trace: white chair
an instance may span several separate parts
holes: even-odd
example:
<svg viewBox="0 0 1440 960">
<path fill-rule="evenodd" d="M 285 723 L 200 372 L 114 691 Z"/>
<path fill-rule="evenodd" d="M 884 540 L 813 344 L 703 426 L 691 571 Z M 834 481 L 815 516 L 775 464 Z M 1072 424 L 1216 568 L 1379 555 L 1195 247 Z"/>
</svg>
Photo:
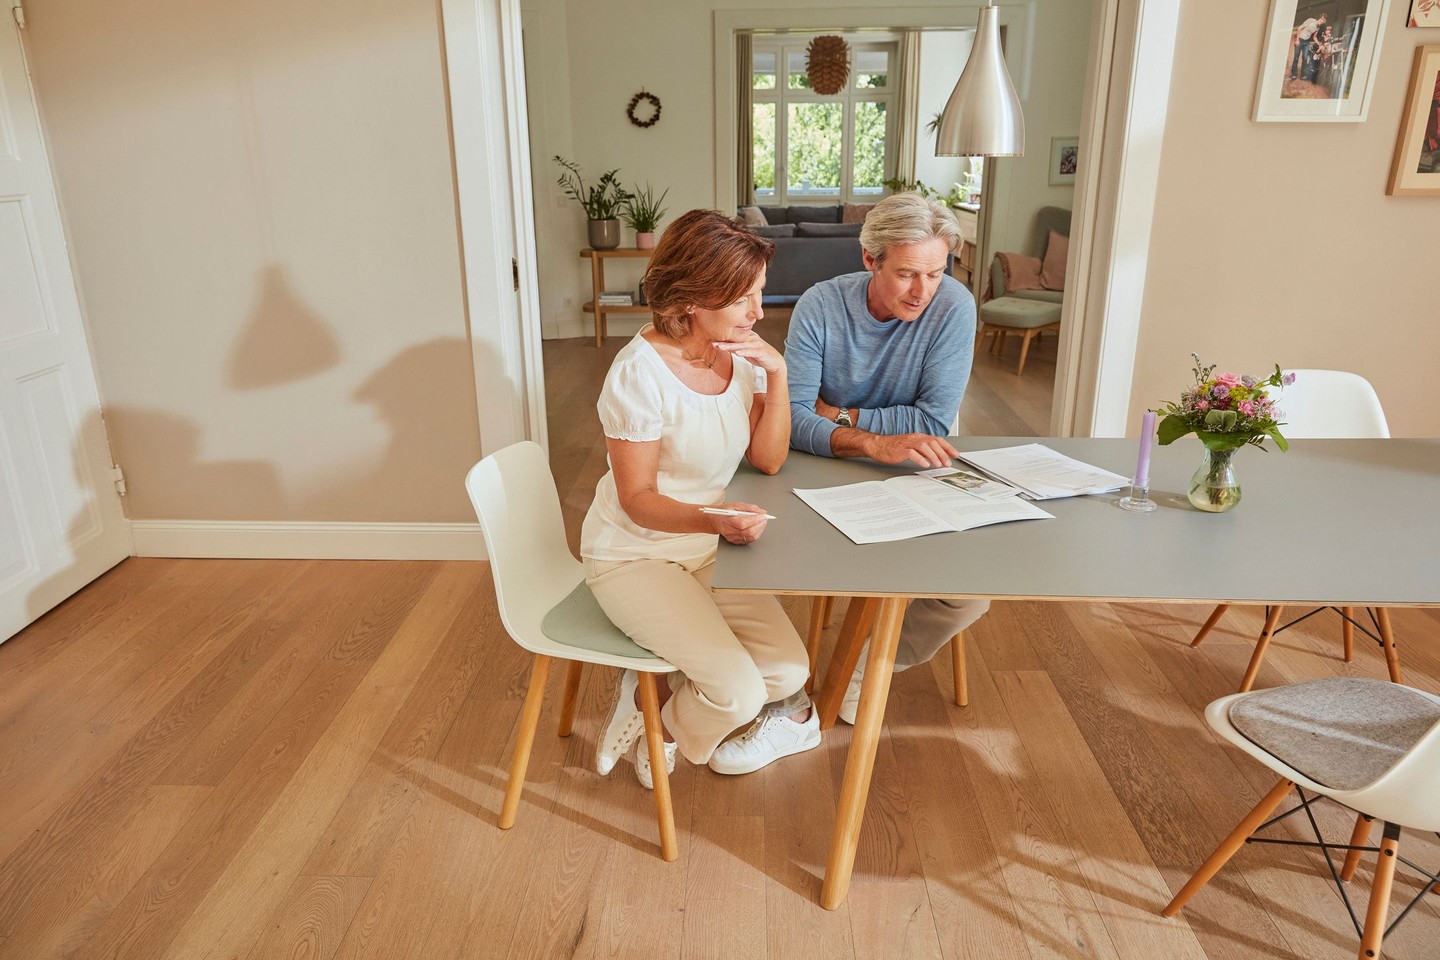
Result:
<svg viewBox="0 0 1440 960">
<path fill-rule="evenodd" d="M 584 663 L 637 670 L 646 738 L 649 747 L 662 855 L 667 862 L 677 859 L 678 851 L 660 721 L 655 674 L 673 672 L 671 664 L 635 644 L 605 617 L 584 581 L 582 564 L 568 550 L 557 491 L 544 452 L 536 443 L 524 440 L 482 459 L 469 471 L 465 484 L 482 528 L 494 580 L 498 608 L 506 631 L 517 644 L 535 655 L 499 821 L 502 830 L 514 825 L 552 658 L 570 661 L 558 735 L 570 735 Z"/>
<path fill-rule="evenodd" d="M 1396 864 L 1401 861 L 1425 879 L 1420 890 L 1394 923 L 1440 882 L 1440 878 L 1399 855 L 1401 827 L 1440 832 L 1440 697 L 1410 687 L 1366 678 L 1333 678 L 1223 697 L 1208 706 L 1205 719 L 1217 733 L 1283 777 L 1209 857 L 1161 913 L 1172 918 L 1246 842 L 1303 843 L 1254 837 L 1254 832 L 1304 809 L 1318 840 L 1304 845 L 1323 848 L 1329 868 L 1361 939 L 1360 960 L 1380 956 Z M 1325 796 L 1360 814 L 1349 844 L 1325 844 L 1308 807 Z M 1363 852 L 1377 852 L 1375 874 L 1364 926 L 1359 922 L 1344 885 L 1352 877 Z M 1278 817 L 1267 819 L 1294 787 L 1299 793 L 1300 804 Z M 1366 846 L 1372 818 L 1384 821 L 1380 847 Z M 1329 851 L 1348 850 L 1343 867 L 1338 869 Z"/>
<path fill-rule="evenodd" d="M 1359 375 L 1342 371 L 1297 368 L 1294 383 L 1282 390 L 1276 399 L 1284 420 L 1282 431 L 1288 439 L 1388 438 L 1390 434 L 1382 406 L 1371 384 Z M 1336 610 L 1342 618 L 1344 662 L 1353 661 L 1354 630 L 1357 626 L 1384 649 L 1391 681 L 1401 682 L 1398 656 L 1390 639 L 1388 612 L 1382 609 L 1370 612 L 1374 632 L 1355 619 L 1354 607 L 1322 608 L 1277 627 L 1284 605 L 1267 606 L 1265 624 L 1239 689 L 1242 693 L 1251 689 L 1269 644 L 1275 635 L 1324 609 Z M 1228 603 L 1216 606 L 1192 641 L 1192 646 L 1198 646 L 1228 609 Z"/>
</svg>

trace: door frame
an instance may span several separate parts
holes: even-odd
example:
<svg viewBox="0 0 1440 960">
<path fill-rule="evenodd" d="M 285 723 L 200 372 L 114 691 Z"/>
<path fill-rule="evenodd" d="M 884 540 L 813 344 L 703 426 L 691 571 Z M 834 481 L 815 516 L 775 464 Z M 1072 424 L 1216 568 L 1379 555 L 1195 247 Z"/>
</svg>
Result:
<svg viewBox="0 0 1440 960">
<path fill-rule="evenodd" d="M 1181 0 L 1096 0 L 1080 130 L 1087 160 L 1077 181 L 1068 270 L 1074 286 L 1065 300 L 1050 431 L 1057 436 L 1123 436 L 1126 432 Z M 547 447 L 544 392 L 520 0 L 441 0 L 467 310 L 470 320 L 484 452 L 528 436 Z M 796 27 L 818 18 L 834 29 L 835 10 L 716 10 L 714 14 L 716 169 L 716 208 L 734 207 L 733 133 L 724 119 L 733 114 L 733 30 L 793 20 Z M 1034 4 L 1000 3 L 1002 23 L 1013 24 L 1017 40 L 1006 53 L 1013 67 L 1026 63 L 1033 45 Z M 966 2 L 956 6 L 870 11 L 880 18 L 922 12 L 940 25 L 973 24 L 982 3 Z M 517 250 L 518 298 L 510 295 L 511 272 L 499 251 Z M 864 9 L 845 13 L 864 18 Z M 491 133 L 505 130 L 504 142 Z"/>
</svg>

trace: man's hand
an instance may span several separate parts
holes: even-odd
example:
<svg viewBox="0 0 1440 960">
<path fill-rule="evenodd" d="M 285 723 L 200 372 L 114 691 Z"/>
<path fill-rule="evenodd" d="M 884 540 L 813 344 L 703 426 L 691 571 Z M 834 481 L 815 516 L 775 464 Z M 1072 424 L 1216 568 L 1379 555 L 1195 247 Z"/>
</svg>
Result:
<svg viewBox="0 0 1440 960">
<path fill-rule="evenodd" d="M 911 433 L 893 436 L 884 436 L 865 433 L 864 454 L 879 463 L 896 464 L 911 460 L 925 468 L 948 466 L 951 460 L 958 456 L 958 451 L 943 438 L 921 433 Z M 835 431 L 837 436 L 843 431 Z"/>
</svg>

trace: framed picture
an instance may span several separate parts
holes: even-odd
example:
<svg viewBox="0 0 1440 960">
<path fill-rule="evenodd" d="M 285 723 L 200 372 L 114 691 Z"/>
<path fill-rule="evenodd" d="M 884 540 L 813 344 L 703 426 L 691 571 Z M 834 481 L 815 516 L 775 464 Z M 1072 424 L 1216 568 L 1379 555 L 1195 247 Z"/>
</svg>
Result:
<svg viewBox="0 0 1440 960">
<path fill-rule="evenodd" d="M 1407 21 L 1407 26 L 1411 28 L 1424 28 L 1433 27 L 1440 28 L 1440 0 L 1410 0 L 1410 11 Z"/>
<path fill-rule="evenodd" d="M 1051 146 L 1049 170 L 1049 184 L 1054 185 L 1074 184 L 1078 163 L 1078 137 L 1051 138 Z"/>
<path fill-rule="evenodd" d="M 1440 45 L 1428 45 L 1417 48 L 1404 111 L 1399 130 L 1387 191 L 1391 196 L 1440 196 Z"/>
<path fill-rule="evenodd" d="M 1272 0 L 1254 109 L 1254 121 L 1329 122 L 1359 122 L 1365 119 L 1372 96 L 1381 40 L 1390 0 Z"/>
</svg>

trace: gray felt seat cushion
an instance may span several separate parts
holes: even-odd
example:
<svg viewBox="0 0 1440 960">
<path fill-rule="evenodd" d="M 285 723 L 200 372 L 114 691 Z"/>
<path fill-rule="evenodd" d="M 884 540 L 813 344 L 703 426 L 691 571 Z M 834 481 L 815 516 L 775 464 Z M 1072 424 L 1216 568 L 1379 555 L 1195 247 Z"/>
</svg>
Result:
<svg viewBox="0 0 1440 960">
<path fill-rule="evenodd" d="M 1251 742 L 1316 782 L 1338 790 L 1356 790 L 1371 785 L 1391 769 L 1440 719 L 1440 704 L 1402 685 L 1361 678 L 1331 678 L 1269 689 L 1236 700 L 1227 714 L 1234 727 Z"/>
<path fill-rule="evenodd" d="M 1062 314 L 1062 304 L 1007 296 L 982 304 L 979 311 L 980 320 L 985 324 L 1010 328 L 1026 329 L 1042 327 L 1059 322 Z"/>
<path fill-rule="evenodd" d="M 598 604 L 587 584 L 582 580 L 570 593 L 546 614 L 542 621 L 541 630 L 544 635 L 557 643 L 610 655 L 647 659 L 659 659 L 654 653 L 639 646 L 610 621 Z"/>
</svg>

